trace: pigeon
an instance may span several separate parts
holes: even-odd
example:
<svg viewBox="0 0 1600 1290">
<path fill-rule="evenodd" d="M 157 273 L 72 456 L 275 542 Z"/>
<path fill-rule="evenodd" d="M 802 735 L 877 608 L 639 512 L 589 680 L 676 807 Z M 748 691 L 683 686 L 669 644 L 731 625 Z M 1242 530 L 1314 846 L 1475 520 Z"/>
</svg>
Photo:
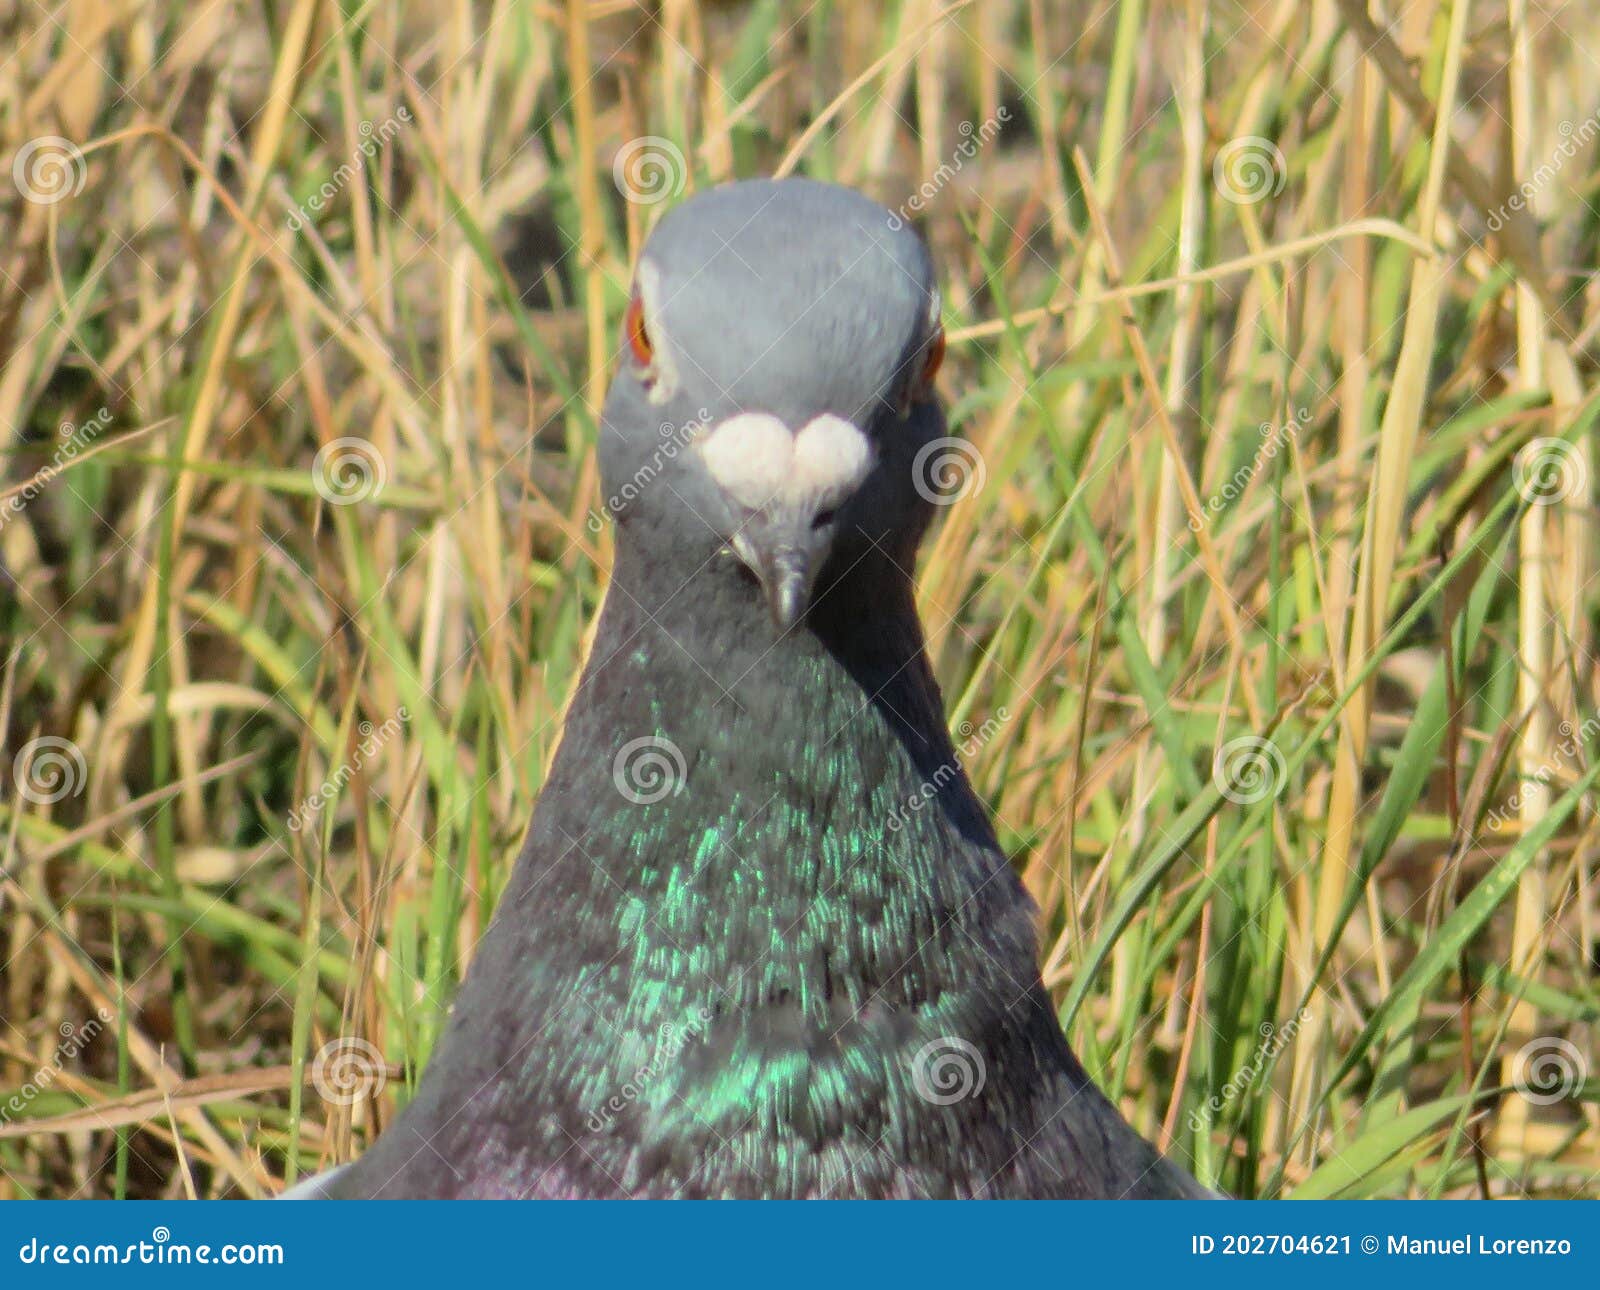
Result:
<svg viewBox="0 0 1600 1290">
<path fill-rule="evenodd" d="M 412 1101 L 363 1156 L 288 1193 L 334 1198 L 1200 1198 L 1214 1195 L 1130 1128 L 1073 1055 L 1039 975 L 1034 909 L 958 759 L 927 657 L 912 586 L 916 551 L 941 501 L 937 462 L 952 443 L 933 381 L 945 348 L 934 269 L 923 241 L 901 218 L 847 187 L 790 178 L 736 182 L 695 195 L 659 220 L 638 261 L 598 440 L 601 480 L 615 533 L 615 562 L 589 655 L 523 847 Z"/>
</svg>

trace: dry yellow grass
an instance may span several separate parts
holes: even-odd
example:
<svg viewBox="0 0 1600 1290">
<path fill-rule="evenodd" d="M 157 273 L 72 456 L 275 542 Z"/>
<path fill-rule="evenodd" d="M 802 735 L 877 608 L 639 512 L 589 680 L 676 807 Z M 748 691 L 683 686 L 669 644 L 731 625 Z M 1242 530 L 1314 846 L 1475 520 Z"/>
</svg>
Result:
<svg viewBox="0 0 1600 1290">
<path fill-rule="evenodd" d="M 1379 31 L 1360 0 L 817 3 L 728 0 L 367 4 L 61 0 L 0 16 L 0 428 L 0 1195 L 271 1195 L 286 1175 L 348 1154 L 387 1120 L 423 1061 L 521 838 L 605 578 L 593 425 L 635 247 L 682 192 L 779 168 L 858 185 L 923 228 L 943 268 L 951 350 L 942 388 L 972 452 L 953 465 L 971 484 L 930 542 L 920 586 L 936 666 L 974 776 L 1042 909 L 1043 962 L 1076 1046 L 1136 1124 L 1217 1185 L 1248 1195 L 1600 1194 L 1596 1040 L 1594 439 L 1600 18 L 1585 4 L 1411 0 Z"/>
</svg>

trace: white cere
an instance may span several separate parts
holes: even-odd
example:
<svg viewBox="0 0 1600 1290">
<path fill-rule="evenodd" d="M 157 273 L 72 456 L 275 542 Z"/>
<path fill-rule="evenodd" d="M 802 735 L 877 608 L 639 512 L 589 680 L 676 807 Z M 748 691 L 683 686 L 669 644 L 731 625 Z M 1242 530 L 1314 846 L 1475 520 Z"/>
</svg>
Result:
<svg viewBox="0 0 1600 1290">
<path fill-rule="evenodd" d="M 829 413 L 816 417 L 794 433 L 778 417 L 765 413 L 740 413 L 717 424 L 696 445 L 713 480 L 734 502 L 750 510 L 769 509 L 810 514 L 837 506 L 860 486 L 872 468 L 873 448 L 864 433 L 852 423 Z"/>
</svg>

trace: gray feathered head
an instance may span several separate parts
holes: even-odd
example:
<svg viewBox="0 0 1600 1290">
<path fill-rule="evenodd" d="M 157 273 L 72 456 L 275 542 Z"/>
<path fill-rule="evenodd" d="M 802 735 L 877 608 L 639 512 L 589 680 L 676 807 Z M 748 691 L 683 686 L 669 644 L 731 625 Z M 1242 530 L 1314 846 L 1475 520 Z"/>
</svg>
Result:
<svg viewBox="0 0 1600 1290">
<path fill-rule="evenodd" d="M 696 551 L 707 541 L 730 548 L 756 577 L 780 629 L 801 618 L 823 566 L 878 543 L 907 554 L 926 522 L 927 502 L 911 477 L 918 450 L 944 432 L 931 381 L 943 353 L 938 294 L 927 249 L 899 218 L 856 192 L 808 179 L 739 182 L 693 197 L 660 221 L 639 257 L 614 380 L 605 405 L 601 449 L 602 483 L 619 524 L 647 528 L 654 543 L 679 542 Z"/>
</svg>

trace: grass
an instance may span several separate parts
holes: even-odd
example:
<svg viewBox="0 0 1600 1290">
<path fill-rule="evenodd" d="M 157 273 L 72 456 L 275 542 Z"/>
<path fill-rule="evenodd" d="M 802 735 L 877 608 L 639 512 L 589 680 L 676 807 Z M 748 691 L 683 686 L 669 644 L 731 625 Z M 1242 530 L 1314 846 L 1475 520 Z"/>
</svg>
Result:
<svg viewBox="0 0 1600 1290">
<path fill-rule="evenodd" d="M 1595 389 L 1599 23 L 1582 4 L 1413 0 L 1380 32 L 1357 0 L 1313 3 L 778 3 L 164 4 L 113 1 L 27 7 L 5 44 L 0 143 L 18 190 L 0 193 L 0 641 L 0 1196 L 268 1195 L 295 1173 L 348 1156 L 392 1118 L 422 1066 L 520 841 L 606 579 L 594 426 L 635 249 L 679 193 L 778 168 L 859 185 L 921 226 L 941 263 L 951 353 L 940 385 L 970 452 L 950 464 L 970 485 L 931 537 L 919 585 L 934 660 L 971 772 L 1040 907 L 1043 970 L 1083 1060 L 1140 1129 L 1217 1186 L 1248 1196 L 1600 1195 L 1600 952 L 1596 952 Z"/>
</svg>

